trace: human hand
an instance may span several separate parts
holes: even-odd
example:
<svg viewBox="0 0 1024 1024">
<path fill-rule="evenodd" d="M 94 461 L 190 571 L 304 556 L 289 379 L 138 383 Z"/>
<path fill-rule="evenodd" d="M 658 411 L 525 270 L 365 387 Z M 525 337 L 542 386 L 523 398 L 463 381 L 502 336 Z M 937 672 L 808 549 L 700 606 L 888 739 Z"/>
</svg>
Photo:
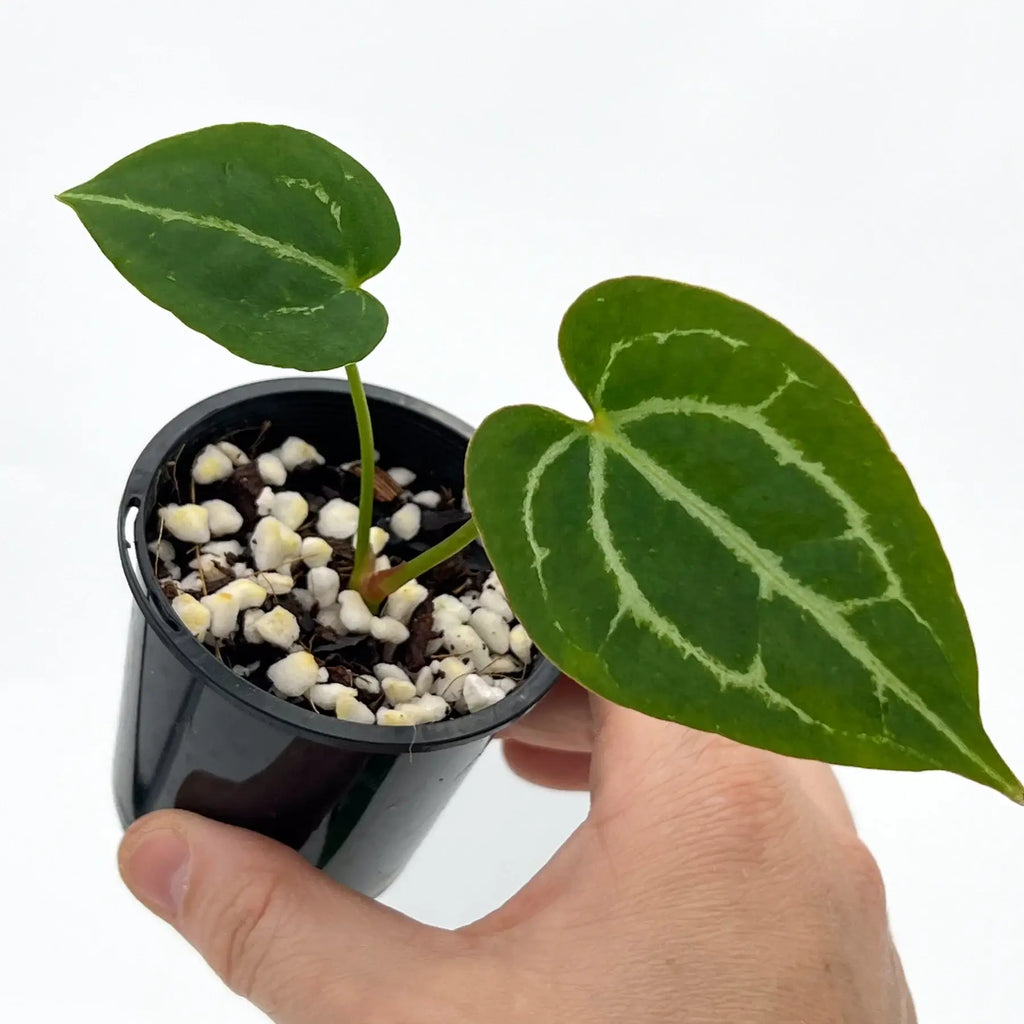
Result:
<svg viewBox="0 0 1024 1024">
<path fill-rule="evenodd" d="M 421 1024 L 573 1022 L 649 1024 L 913 1024 L 916 1018 L 887 924 L 883 886 L 874 860 L 860 841 L 832 771 L 822 765 L 783 758 L 615 707 L 562 680 L 538 708 L 505 734 L 505 756 L 518 774 L 543 785 L 592 790 L 589 817 L 538 875 L 503 907 L 471 926 L 452 932 L 431 928 L 336 885 L 290 850 L 257 835 L 177 811 L 156 812 L 134 824 L 121 844 L 122 877 L 138 898 L 182 933 L 233 989 L 250 999 L 280 1024 Z"/>
</svg>

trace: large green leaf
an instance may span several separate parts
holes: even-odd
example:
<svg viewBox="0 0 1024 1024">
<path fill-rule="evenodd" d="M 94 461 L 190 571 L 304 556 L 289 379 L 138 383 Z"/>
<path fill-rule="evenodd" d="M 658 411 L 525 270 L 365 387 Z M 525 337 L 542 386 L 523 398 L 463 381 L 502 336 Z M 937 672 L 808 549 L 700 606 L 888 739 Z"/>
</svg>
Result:
<svg viewBox="0 0 1024 1024">
<path fill-rule="evenodd" d="M 568 311 L 559 333 L 562 362 L 595 414 L 587 424 L 532 405 L 502 409 L 485 420 L 471 443 L 467 464 L 469 497 L 486 546 L 517 612 L 543 653 L 585 686 L 620 704 L 786 754 L 866 767 L 952 770 L 1024 801 L 1020 785 L 990 743 L 979 719 L 976 662 L 970 633 L 940 541 L 900 464 L 844 379 L 817 351 L 757 310 L 717 293 L 664 280 L 630 278 L 606 282 L 585 293 Z"/>
<path fill-rule="evenodd" d="M 388 265 L 399 247 L 399 230 L 390 200 L 375 179 L 356 161 L 318 136 L 289 127 L 244 123 L 211 127 L 159 141 L 121 160 L 90 181 L 57 197 L 73 207 L 110 262 L 141 292 L 191 326 L 251 362 L 319 371 L 358 361 L 371 351 L 387 331 L 387 315 L 382 305 L 359 285 Z"/>
</svg>

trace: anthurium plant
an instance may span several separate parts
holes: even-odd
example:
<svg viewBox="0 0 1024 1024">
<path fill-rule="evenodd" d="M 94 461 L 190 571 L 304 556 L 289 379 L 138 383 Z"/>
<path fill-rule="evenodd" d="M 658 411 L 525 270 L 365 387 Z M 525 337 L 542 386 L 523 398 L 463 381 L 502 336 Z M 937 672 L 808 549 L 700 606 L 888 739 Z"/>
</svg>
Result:
<svg viewBox="0 0 1024 1024">
<path fill-rule="evenodd" d="M 844 378 L 818 351 L 759 310 L 714 291 L 661 279 L 630 277 L 602 282 L 578 297 L 565 314 L 557 340 L 563 365 L 593 414 L 584 422 L 538 406 L 503 407 L 483 421 L 468 447 L 465 481 L 473 518 L 435 547 L 395 568 L 376 569 L 369 539 L 373 475 L 364 473 L 355 559 L 347 585 L 373 609 L 401 586 L 479 537 L 521 622 L 543 654 L 582 685 L 616 703 L 784 754 L 879 769 L 949 769 L 1024 803 L 1024 791 L 982 729 L 973 641 L 941 543 L 904 469 Z M 374 177 L 350 156 L 313 134 L 283 126 L 243 123 L 211 127 L 151 144 L 57 198 L 72 207 L 106 256 L 137 289 L 188 325 L 250 362 L 317 372 L 345 366 L 356 408 L 363 465 L 372 465 L 372 427 L 357 365 L 386 335 L 387 311 L 363 286 L 397 254 L 400 235 L 392 204 Z"/>
</svg>

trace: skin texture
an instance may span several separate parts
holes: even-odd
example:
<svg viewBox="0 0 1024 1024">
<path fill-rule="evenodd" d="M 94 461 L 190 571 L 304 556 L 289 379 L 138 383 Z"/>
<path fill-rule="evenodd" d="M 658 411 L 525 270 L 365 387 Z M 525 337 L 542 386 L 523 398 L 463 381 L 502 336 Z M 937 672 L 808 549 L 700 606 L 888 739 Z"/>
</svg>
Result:
<svg viewBox="0 0 1024 1024">
<path fill-rule="evenodd" d="M 502 908 L 455 933 L 431 928 L 333 884 L 294 853 L 264 838 L 182 812 L 158 812 L 138 821 L 125 835 L 120 852 L 121 874 L 135 895 L 192 943 L 228 985 L 282 1024 L 533 1024 L 543 1022 L 729 1024 L 915 1024 L 914 1010 L 887 924 L 883 885 L 875 862 L 858 837 L 833 772 L 822 765 L 783 758 L 609 705 L 563 679 L 540 707 L 505 735 L 504 753 L 515 772 L 540 785 L 592 791 L 590 816 L 535 878 Z"/>
</svg>

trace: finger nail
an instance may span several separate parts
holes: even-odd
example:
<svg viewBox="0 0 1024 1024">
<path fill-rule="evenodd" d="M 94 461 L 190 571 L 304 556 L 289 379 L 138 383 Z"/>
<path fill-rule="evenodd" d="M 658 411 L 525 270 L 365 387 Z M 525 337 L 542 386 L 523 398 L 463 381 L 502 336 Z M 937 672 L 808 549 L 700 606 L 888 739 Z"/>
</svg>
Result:
<svg viewBox="0 0 1024 1024">
<path fill-rule="evenodd" d="M 189 849 L 183 838 L 174 831 L 164 829 L 154 832 L 140 840 L 131 850 L 123 866 L 124 880 L 134 896 L 163 917 L 173 919 L 180 913 L 188 883 Z"/>
</svg>

